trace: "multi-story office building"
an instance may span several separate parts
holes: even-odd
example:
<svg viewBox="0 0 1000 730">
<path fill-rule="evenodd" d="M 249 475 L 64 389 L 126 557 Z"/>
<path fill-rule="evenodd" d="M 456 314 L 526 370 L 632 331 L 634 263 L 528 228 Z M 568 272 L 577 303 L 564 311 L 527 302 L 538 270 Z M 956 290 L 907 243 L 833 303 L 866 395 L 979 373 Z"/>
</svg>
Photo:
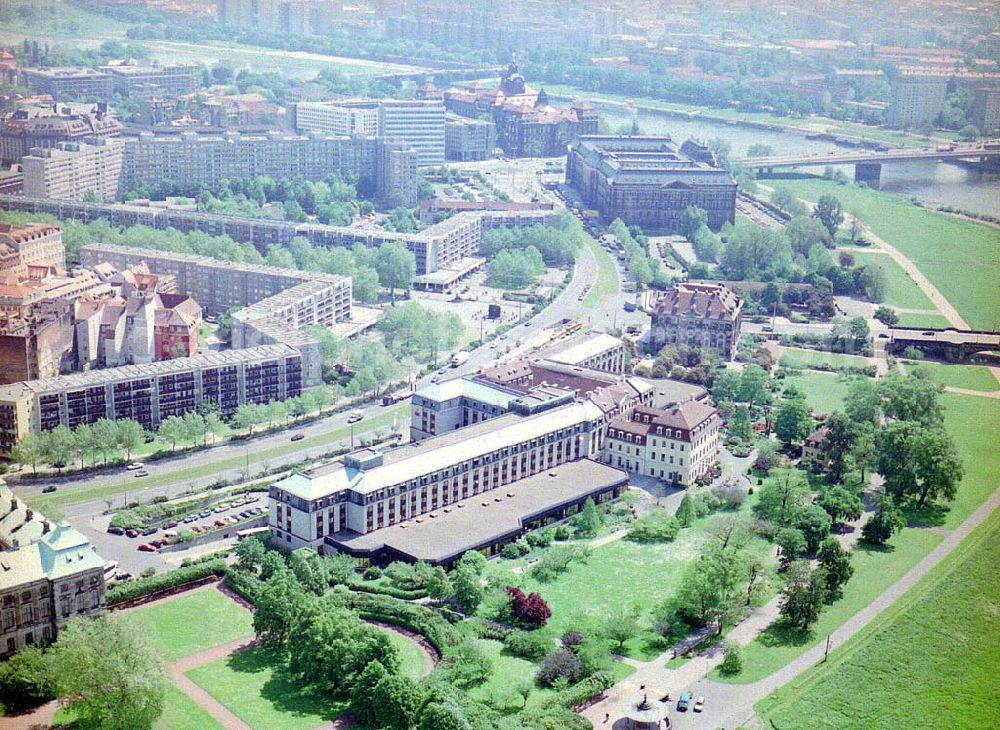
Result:
<svg viewBox="0 0 1000 730">
<path fill-rule="evenodd" d="M 197 89 L 200 81 L 201 69 L 196 65 L 142 66 L 127 64 L 116 64 L 100 67 L 100 71 L 111 75 L 113 93 L 129 98 L 137 98 L 154 94 L 169 96 L 177 96 L 191 93 Z"/>
<path fill-rule="evenodd" d="M 37 93 L 50 95 L 58 102 L 68 100 L 87 100 L 104 101 L 109 100 L 113 92 L 112 76 L 108 73 L 87 68 L 71 67 L 53 67 L 49 68 L 21 68 L 20 73 L 21 83 Z"/>
<path fill-rule="evenodd" d="M 627 481 L 622 472 L 591 460 L 599 453 L 598 434 L 604 422 L 601 410 L 591 402 L 571 402 L 539 412 L 512 412 L 458 431 L 380 453 L 369 448 L 349 455 L 340 462 L 295 474 L 272 485 L 269 516 L 272 540 L 281 546 L 339 550 L 369 560 L 403 559 L 450 565 L 467 549 L 495 550 L 500 543 L 517 537 L 527 528 L 566 516 L 592 497 L 598 501 L 620 495 Z"/>
<path fill-rule="evenodd" d="M 307 133 L 311 132 L 344 136 L 377 136 L 379 132 L 379 102 L 375 100 L 344 100 L 340 101 L 303 101 L 295 104 L 295 128 L 300 133 Z"/>
<path fill-rule="evenodd" d="M 268 345 L 254 348 L 216 352 L 140 365 L 131 365 L 11 384 L 0 387 L 0 451 L 7 453 L 26 434 L 47 431 L 63 424 L 71 428 L 103 418 L 136 420 L 146 429 L 155 430 L 162 420 L 170 416 L 180 416 L 204 406 L 216 407 L 227 418 L 243 403 L 265 403 L 300 396 L 303 384 L 300 352 L 286 345 Z"/>
<path fill-rule="evenodd" d="M 116 199 L 121 191 L 123 159 L 125 144 L 122 140 L 113 138 L 89 139 L 85 142 L 60 142 L 56 148 L 34 148 L 21 160 L 24 173 L 23 193 L 28 197 L 61 199 L 81 201 L 91 198 L 111 201 Z"/>
<path fill-rule="evenodd" d="M 0 552 L 0 644 L 0 655 L 7 657 L 25 647 L 51 643 L 72 617 L 93 616 L 106 610 L 104 561 L 85 537 L 67 524 L 60 524 L 49 529 L 36 541 Z M 0 502 L 17 498 L 0 496 Z"/>
<path fill-rule="evenodd" d="M 685 346 L 716 352 L 724 359 L 732 359 L 739 341 L 743 300 L 722 284 L 681 283 L 675 287 L 667 290 L 657 299 L 653 309 L 649 342 L 650 349 L 655 352 L 668 345 Z"/>
<path fill-rule="evenodd" d="M 0 224 L 0 246 L 5 245 L 16 251 L 24 265 L 41 264 L 49 264 L 60 269 L 66 269 L 65 250 L 62 240 L 60 228 L 49 224 L 31 224 L 20 226 L 9 224 Z"/>
<path fill-rule="evenodd" d="M 608 334 L 593 331 L 581 334 L 540 352 L 540 356 L 553 362 L 612 373 L 620 374 L 626 371 L 627 354 L 624 343 L 621 339 Z"/>
<path fill-rule="evenodd" d="M 146 132 L 126 138 L 123 184 L 126 189 L 170 180 L 211 186 L 226 178 L 239 179 L 266 175 L 275 179 L 299 177 L 314 181 L 321 180 L 333 172 L 358 179 L 360 188 L 387 197 L 394 193 L 402 205 L 414 204 L 416 197 L 416 166 L 413 152 L 405 145 L 394 140 L 368 137 L 345 137 L 318 135 L 296 136 L 278 132 L 256 135 L 227 132 L 223 134 L 203 134 L 188 131 L 178 134 L 157 134 Z"/>
<path fill-rule="evenodd" d="M 446 117 L 445 126 L 445 156 L 450 161 L 475 161 L 488 159 L 492 157 L 497 146 L 496 126 L 494 122 L 486 120 L 468 118 L 455 114 L 448 113 Z"/>
<path fill-rule="evenodd" d="M 705 403 L 689 401 L 668 409 L 656 409 L 639 406 L 634 409 L 630 419 L 616 419 L 609 424 L 600 458 L 603 462 L 631 473 L 650 477 L 687 487 L 707 474 L 718 459 L 721 421 L 715 408 Z"/>
<path fill-rule="evenodd" d="M 901 70 L 891 84 L 888 103 L 886 122 L 891 127 L 907 129 L 917 129 L 932 125 L 944 107 L 948 92 L 949 74 L 945 72 L 929 71 L 924 72 Z"/>
<path fill-rule="evenodd" d="M 445 160 L 445 107 L 441 100 L 386 100 L 379 101 L 378 111 L 379 117 L 379 134 L 387 138 L 400 140 L 417 150 L 419 166 L 442 165 Z"/>
<path fill-rule="evenodd" d="M 0 122 L 0 161 L 5 164 L 17 163 L 34 148 L 55 148 L 62 142 L 83 141 L 87 139 L 119 137 L 123 130 L 122 124 L 108 112 L 107 106 L 102 103 L 95 105 L 55 105 L 51 107 L 18 110 Z"/>
<path fill-rule="evenodd" d="M 587 136 L 571 143 L 567 160 L 566 179 L 589 205 L 597 210 L 608 220 L 620 218 L 627 223 L 664 231 L 679 232 L 681 215 L 687 206 L 696 206 L 706 211 L 710 227 L 717 230 L 725 223 L 734 221 L 737 186 L 731 175 L 725 170 L 687 156 L 667 137 L 633 137 Z"/>
<path fill-rule="evenodd" d="M 1000 133 L 1000 86 L 983 86 L 976 89 L 972 92 L 973 104 L 973 123 L 983 135 L 991 136 Z"/>
</svg>

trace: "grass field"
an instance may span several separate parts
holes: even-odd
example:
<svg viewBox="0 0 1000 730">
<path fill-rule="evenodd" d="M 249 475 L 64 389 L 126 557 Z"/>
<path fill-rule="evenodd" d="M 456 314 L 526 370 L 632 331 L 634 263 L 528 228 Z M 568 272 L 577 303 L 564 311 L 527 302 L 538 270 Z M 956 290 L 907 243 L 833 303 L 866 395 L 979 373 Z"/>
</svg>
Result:
<svg viewBox="0 0 1000 730">
<path fill-rule="evenodd" d="M 842 410 L 845 398 L 849 390 L 851 382 L 859 376 L 838 375 L 833 373 L 805 372 L 787 375 L 784 380 L 785 385 L 794 385 L 805 394 L 808 403 L 816 413 L 830 413 L 836 410 Z"/>
<path fill-rule="evenodd" d="M 729 683 L 751 683 L 767 677 L 825 638 L 829 634 L 866 606 L 916 564 L 940 542 L 941 537 L 929 531 L 912 529 L 902 532 L 893 539 L 890 551 L 860 546 L 855 548 L 852 560 L 854 574 L 845 587 L 843 597 L 825 608 L 818 621 L 809 631 L 789 630 L 782 624 L 774 624 L 744 648 L 744 671 L 734 677 L 724 677 L 715 670 L 710 676 L 716 680 Z"/>
<path fill-rule="evenodd" d="M 424 677 L 424 655 L 416 643 L 401 635 L 394 632 L 387 632 L 391 644 L 396 647 L 401 662 L 400 667 L 400 673 L 417 681 Z"/>
<path fill-rule="evenodd" d="M 865 250 L 851 250 L 857 266 L 873 265 L 885 272 L 887 280 L 887 290 L 885 304 L 890 306 L 911 309 L 935 309 L 933 304 L 897 262 L 884 253 L 877 253 Z M 929 316 L 927 315 L 913 315 L 917 316 Z"/>
<path fill-rule="evenodd" d="M 951 504 L 947 514 L 942 516 L 941 526 L 949 530 L 958 525 L 974 511 L 1000 483 L 1000 450 L 996 445 L 996 438 L 1000 430 L 1000 400 L 950 393 L 946 393 L 941 397 L 945 408 L 945 428 L 955 441 L 964 469 L 964 476 L 960 484 L 956 498 Z"/>
<path fill-rule="evenodd" d="M 837 368 L 862 367 L 872 364 L 867 358 L 851 355 L 787 347 L 783 347 L 779 364 L 784 367 L 797 368 L 808 368 L 818 366 L 829 366 Z"/>
<path fill-rule="evenodd" d="M 583 307 L 592 308 L 604 297 L 616 295 L 619 290 L 619 278 L 615 262 L 607 252 L 594 239 L 588 238 L 586 244 L 594 254 L 597 264 L 597 278 L 590 290 L 583 301 Z"/>
<path fill-rule="evenodd" d="M 820 180 L 784 180 L 781 184 L 798 197 L 814 201 L 827 192 L 834 195 L 844 204 L 844 209 L 856 215 L 877 235 L 909 258 L 942 293 L 973 329 L 992 330 L 1000 324 L 1000 297 L 996 297 L 996 280 L 1000 270 L 1000 229 L 923 209 L 900 197 L 872 190 Z"/>
<path fill-rule="evenodd" d="M 548 625 L 557 636 L 569 629 L 598 623 L 615 611 L 624 608 L 637 608 L 641 614 L 639 634 L 627 643 L 623 654 L 637 659 L 650 660 L 663 650 L 650 628 L 652 610 L 677 590 L 687 565 L 698 557 L 704 545 L 710 540 L 713 526 L 726 517 L 724 512 L 699 521 L 691 528 L 681 531 L 674 543 L 642 544 L 623 539 L 606 544 L 593 550 L 586 562 L 576 562 L 554 581 L 542 583 L 527 575 L 523 580 L 525 593 L 536 591 L 542 595 L 553 612 Z M 756 541 L 750 546 L 765 556 L 771 553 L 771 547 L 762 541 Z M 524 563 L 520 561 L 499 561 L 493 569 L 504 570 Z"/>
<path fill-rule="evenodd" d="M 995 513 L 959 545 L 955 551 L 862 632 L 831 654 L 831 658 L 757 704 L 757 714 L 779 730 L 894 730 L 898 728 L 961 728 L 965 730 L 1000 728 L 1000 676 L 996 671 L 996 647 L 1000 645 L 1000 623 L 996 620 L 1000 598 L 1000 582 L 996 578 L 996 566 L 1000 560 L 1000 514 Z"/>
<path fill-rule="evenodd" d="M 26 501 L 33 507 L 52 517 L 68 507 L 122 495 L 124 478 L 128 480 L 129 493 L 141 498 L 141 491 L 132 492 L 137 486 L 131 478 L 109 475 L 107 482 L 91 486 L 67 488 L 53 494 L 41 494 L 26 497 Z M 287 443 L 267 448 L 254 448 L 254 441 L 245 442 L 250 449 L 249 460 L 251 466 L 259 466 L 274 459 L 305 449 L 318 446 L 332 446 L 350 437 L 350 427 L 343 426 L 295 443 Z M 165 473 L 144 478 L 141 485 L 142 490 L 174 484 L 183 483 L 215 473 L 242 468 L 246 463 L 247 455 L 241 454 L 206 465 L 181 467 Z M 366 419 L 353 429 L 356 437 L 391 425 L 397 413 L 401 422 L 409 417 L 409 404 L 385 409 L 375 416 Z"/>
<path fill-rule="evenodd" d="M 989 392 L 1000 390 L 1000 384 L 989 368 L 981 366 L 952 364 L 922 361 L 905 361 L 907 372 L 922 370 L 928 374 L 931 379 L 943 385 L 978 391 Z"/>
<path fill-rule="evenodd" d="M 906 313 L 898 313 L 898 320 L 897 325 L 901 327 L 940 329 L 945 329 L 951 326 L 947 319 L 941 315 Z"/>
<path fill-rule="evenodd" d="M 253 636 L 252 616 L 248 611 L 214 588 L 193 591 L 166 602 L 131 610 L 127 613 L 140 625 L 152 645 L 165 660 L 172 661 L 238 639 Z"/>
<path fill-rule="evenodd" d="M 189 671 L 187 676 L 255 730 L 310 730 L 335 719 L 346 711 L 346 702 L 336 702 L 319 693 L 303 689 L 290 674 L 283 658 L 276 651 L 258 647 Z"/>
</svg>

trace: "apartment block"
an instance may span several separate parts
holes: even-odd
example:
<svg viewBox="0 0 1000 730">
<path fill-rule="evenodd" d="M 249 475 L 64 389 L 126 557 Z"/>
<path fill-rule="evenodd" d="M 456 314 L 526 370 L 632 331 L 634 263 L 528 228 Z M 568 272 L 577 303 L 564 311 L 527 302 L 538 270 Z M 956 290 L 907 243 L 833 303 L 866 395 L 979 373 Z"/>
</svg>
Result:
<svg viewBox="0 0 1000 730">
<path fill-rule="evenodd" d="M 890 88 L 886 120 L 887 126 L 906 129 L 918 129 L 932 124 L 943 109 L 947 97 L 949 76 L 945 73 L 926 73 L 901 71 L 894 80 Z"/>
<path fill-rule="evenodd" d="M 95 197 L 99 200 L 115 200 L 121 192 L 123 156 L 125 145 L 122 140 L 113 138 L 95 139 L 88 138 L 88 142 L 60 142 L 56 148 L 35 148 L 22 158 L 22 167 L 24 171 L 24 195 L 32 197 L 62 199 L 80 201 Z"/>
<path fill-rule="evenodd" d="M 0 656 L 7 657 L 25 647 L 51 643 L 72 618 L 98 615 L 106 609 L 106 590 L 104 578 L 104 561 L 85 537 L 67 524 L 59 524 L 31 543 L 0 552 Z"/>
<path fill-rule="evenodd" d="M 0 447 L 7 451 L 28 433 L 39 433 L 64 425 L 71 428 L 103 418 L 136 420 L 146 429 L 155 430 L 162 420 L 170 416 L 181 416 L 202 406 L 213 406 L 228 418 L 243 403 L 266 403 L 298 396 L 302 391 L 301 354 L 288 345 L 268 345 L 256 348 L 205 353 L 192 357 L 92 371 L 17 383 L 0 387 Z"/>
<path fill-rule="evenodd" d="M 307 133 L 311 132 L 345 136 L 377 136 L 379 132 L 379 102 L 375 100 L 345 100 L 341 101 L 301 102 L 295 103 L 295 128 L 300 133 Z"/>
<path fill-rule="evenodd" d="M 96 105 L 64 104 L 41 108 L 19 109 L 0 121 L 0 160 L 5 164 L 17 163 L 34 148 L 55 148 L 62 142 L 84 141 L 89 138 L 107 138 L 120 136 L 124 126 L 110 113 L 103 102 Z"/>
<path fill-rule="evenodd" d="M 51 95 L 56 102 L 70 100 L 92 100 L 107 101 L 113 93 L 113 84 L 111 75 L 105 72 L 81 67 L 53 67 L 51 68 L 21 68 L 20 73 L 21 83 L 37 93 Z"/>
<path fill-rule="evenodd" d="M 386 100 L 379 101 L 378 111 L 379 117 L 379 135 L 389 138 L 400 140 L 417 150 L 419 166 L 442 165 L 445 160 L 445 107 L 441 100 Z"/>
<path fill-rule="evenodd" d="M 708 473 L 718 459 L 721 421 L 715 408 L 705 403 L 688 401 L 669 409 L 657 409 L 637 406 L 629 419 L 616 419 L 609 423 L 600 460 L 630 473 L 654 478 L 687 487 Z"/>
</svg>

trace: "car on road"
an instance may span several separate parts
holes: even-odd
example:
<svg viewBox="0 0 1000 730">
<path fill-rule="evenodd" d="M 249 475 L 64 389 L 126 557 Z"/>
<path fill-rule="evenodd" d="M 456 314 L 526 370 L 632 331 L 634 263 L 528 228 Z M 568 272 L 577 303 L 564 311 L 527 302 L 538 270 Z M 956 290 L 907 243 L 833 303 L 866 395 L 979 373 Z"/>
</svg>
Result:
<svg viewBox="0 0 1000 730">
<path fill-rule="evenodd" d="M 292 436 L 290 440 L 293 442 L 302 441 L 305 437 L 305 435 L 301 433 L 297 433 Z"/>
<path fill-rule="evenodd" d="M 686 712 L 690 706 L 691 700 L 691 696 L 690 692 L 685 691 L 680 694 L 677 703 L 677 710 L 680 712 Z"/>
<path fill-rule="evenodd" d="M 108 534 L 117 535 L 125 535 L 125 530 L 118 526 L 113 525 L 109 525 L 106 531 Z"/>
<path fill-rule="evenodd" d="M 352 424 L 358 422 L 362 420 L 364 416 L 363 412 L 359 410 L 355 410 L 350 413 L 347 419 L 347 424 Z"/>
<path fill-rule="evenodd" d="M 133 471 L 143 469 L 145 463 L 139 462 L 134 462 L 129 464 L 125 468 L 129 471 Z"/>
<path fill-rule="evenodd" d="M 440 377 L 435 375 L 431 378 L 431 382 L 435 384 L 439 382 L 440 381 Z"/>
<path fill-rule="evenodd" d="M 57 491 L 57 487 L 53 485 L 51 485 L 44 488 L 43 487 L 42 493 L 49 494 L 47 493 L 52 493 Z"/>
<path fill-rule="evenodd" d="M 699 696 L 695 702 L 693 706 L 693 711 L 697 713 L 702 712 L 704 708 L 704 696 Z"/>
<path fill-rule="evenodd" d="M 140 470 L 142 471 L 136 471 L 134 475 L 136 478 L 148 476 L 149 475 L 148 471 L 144 470 Z"/>
<path fill-rule="evenodd" d="M 156 552 L 157 549 L 151 545 L 146 543 L 142 543 L 137 546 L 137 550 L 145 552 Z"/>
</svg>

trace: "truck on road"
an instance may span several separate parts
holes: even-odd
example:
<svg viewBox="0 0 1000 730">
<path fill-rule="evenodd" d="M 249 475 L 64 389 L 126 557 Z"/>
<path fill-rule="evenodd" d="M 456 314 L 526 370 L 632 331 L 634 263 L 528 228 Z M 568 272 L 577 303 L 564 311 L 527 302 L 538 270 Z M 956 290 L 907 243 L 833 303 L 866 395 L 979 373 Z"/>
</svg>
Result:
<svg viewBox="0 0 1000 730">
<path fill-rule="evenodd" d="M 469 360 L 470 356 L 468 352 L 464 351 L 459 351 L 453 355 L 450 361 L 450 365 L 452 368 L 456 368 L 462 365 Z"/>
</svg>

